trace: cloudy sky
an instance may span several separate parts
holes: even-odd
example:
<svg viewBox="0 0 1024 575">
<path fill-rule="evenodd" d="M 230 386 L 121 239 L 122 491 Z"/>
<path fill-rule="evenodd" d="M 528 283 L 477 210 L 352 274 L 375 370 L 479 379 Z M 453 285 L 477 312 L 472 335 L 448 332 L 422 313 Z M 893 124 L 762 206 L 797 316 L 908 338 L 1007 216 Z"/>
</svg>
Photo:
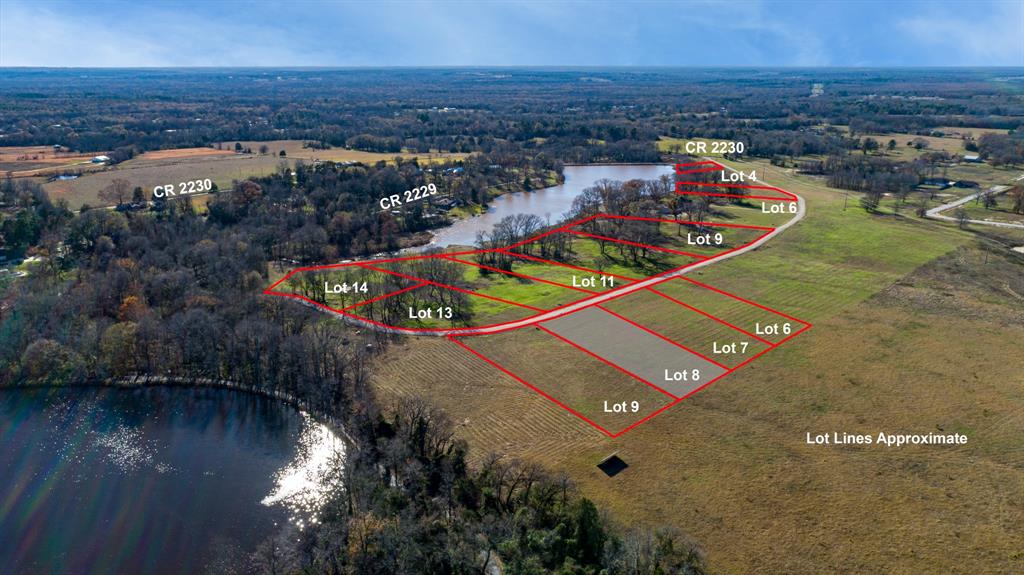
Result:
<svg viewBox="0 0 1024 575">
<path fill-rule="evenodd" d="M 208 0 L 200 2 L 0 0 L 0 66 L 113 67 L 154 66 L 455 66 L 482 65 L 685 66 L 1024 66 L 1024 1 L 809 1 L 658 2 L 621 0 L 614 2 L 517 1 L 431 2 L 248 1 Z"/>
</svg>

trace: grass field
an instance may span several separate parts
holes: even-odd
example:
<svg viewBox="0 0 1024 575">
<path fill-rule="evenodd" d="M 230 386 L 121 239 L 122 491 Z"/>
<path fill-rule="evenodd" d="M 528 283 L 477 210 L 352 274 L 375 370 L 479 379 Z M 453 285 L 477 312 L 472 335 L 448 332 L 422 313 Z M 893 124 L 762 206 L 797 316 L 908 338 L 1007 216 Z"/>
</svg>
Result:
<svg viewBox="0 0 1024 575">
<path fill-rule="evenodd" d="M 969 202 L 961 207 L 968 213 L 968 216 L 972 219 L 983 220 L 997 222 L 1024 223 L 1024 214 L 1019 214 L 1012 211 L 1014 200 L 1006 193 L 996 196 L 996 205 L 990 209 L 979 203 L 973 202 Z M 949 211 L 946 215 L 952 215 L 953 211 Z"/>
<path fill-rule="evenodd" d="M 10 173 L 14 177 L 25 177 L 45 175 L 49 173 L 58 172 L 64 169 L 89 170 L 99 166 L 91 164 L 91 159 L 99 153 L 80 154 L 64 151 L 56 151 L 50 146 L 7 146 L 0 148 L 0 173 Z"/>
<path fill-rule="evenodd" d="M 936 128 L 936 130 L 945 133 L 947 137 L 958 138 L 965 135 L 970 135 L 977 138 L 986 133 L 1007 134 L 1010 130 L 997 128 L 971 127 L 954 127 L 949 126 Z"/>
<path fill-rule="evenodd" d="M 303 147 L 304 141 L 298 140 L 277 140 L 273 141 L 238 141 L 243 147 L 251 148 L 255 153 L 265 144 L 268 148 L 268 154 L 277 157 L 282 150 L 286 152 L 286 157 L 294 159 L 302 159 L 307 161 L 358 162 L 372 164 L 381 161 L 392 162 L 395 157 L 401 157 L 405 159 L 416 158 L 421 162 L 432 162 L 461 159 L 469 155 L 464 153 L 442 153 L 438 152 L 424 153 L 403 152 L 399 153 L 384 153 L 370 152 L 340 148 L 331 148 L 324 150 Z M 234 150 L 235 141 L 221 143 L 224 150 Z"/>
<path fill-rule="evenodd" d="M 713 317 L 719 310 L 715 308 L 704 309 L 698 308 L 690 302 L 685 302 L 688 307 L 660 295 L 660 291 L 641 290 L 601 305 L 606 309 L 610 310 L 659 333 L 692 350 L 731 368 L 765 350 L 769 346 L 756 338 L 742 332 Z"/>
<path fill-rule="evenodd" d="M 175 185 L 185 181 L 210 178 L 221 189 L 229 189 L 233 181 L 255 176 L 268 175 L 276 171 L 283 160 L 272 156 L 229 154 L 211 154 L 204 152 L 196 156 L 155 158 L 146 154 L 99 172 L 84 175 L 76 180 L 48 182 L 43 186 L 54 200 L 65 199 L 73 210 L 85 204 L 95 207 L 108 204 L 99 198 L 99 192 L 117 178 L 127 180 L 131 188 L 141 186 L 149 197 L 155 186 L 170 184 Z"/>
<path fill-rule="evenodd" d="M 99 198 L 99 192 L 117 178 L 127 180 L 132 188 L 140 185 L 149 196 L 155 186 L 209 178 L 222 189 L 230 188 L 233 181 L 251 177 L 268 175 L 276 171 L 283 162 L 293 166 L 296 160 L 352 161 L 370 163 L 393 160 L 395 156 L 417 157 L 424 161 L 464 158 L 466 154 L 382 154 L 342 149 L 317 150 L 302 148 L 302 141 L 283 140 L 266 142 L 240 142 L 256 151 L 264 143 L 271 151 L 267 154 L 235 154 L 233 150 L 234 142 L 225 143 L 222 150 L 211 148 L 193 148 L 147 152 L 115 166 L 86 174 L 74 180 L 48 182 L 43 185 L 53 199 L 66 199 L 73 210 L 85 204 L 96 207 L 108 204 Z M 74 168 L 93 169 L 87 162 Z M 286 158 L 278 157 L 279 150 L 286 150 Z"/>
<path fill-rule="evenodd" d="M 606 274 L 623 278 L 643 278 L 699 261 L 699 258 L 663 251 L 651 250 L 634 262 L 624 252 L 628 247 L 616 242 L 596 239 L 567 232 L 558 232 L 558 236 L 563 236 L 570 247 L 562 263 L 599 271 Z M 512 249 L 515 253 L 541 257 L 541 252 L 536 241 Z"/>
<path fill-rule="evenodd" d="M 805 220 L 758 250 L 703 269 L 694 278 L 813 322 L 814 328 L 620 438 L 609 439 L 510 378 L 489 370 L 449 341 L 412 337 L 393 347 L 378 364 L 373 379 L 383 398 L 407 395 L 427 396 L 447 410 L 478 457 L 494 450 L 543 463 L 572 477 L 585 493 L 624 522 L 671 523 L 700 542 L 715 573 L 861 573 L 1020 572 L 1024 567 L 1019 542 L 1024 534 L 1024 358 L 1018 348 L 1024 337 L 1022 264 L 1008 252 L 981 252 L 973 235 L 954 226 L 907 217 L 868 215 L 853 203 L 844 211 L 842 192 L 825 188 L 819 180 L 773 169 L 762 162 L 742 162 L 736 168 L 766 170 L 766 181 L 805 196 L 809 210 Z M 806 433 L 965 432 L 968 445 L 890 448 L 806 445 Z M 594 465 L 614 451 L 631 466 L 613 479 L 605 478 Z M 637 301 L 635 314 L 658 314 Z"/>
<path fill-rule="evenodd" d="M 617 432 L 670 403 L 674 398 L 657 390 L 542 330 L 532 327 L 491 335 L 460 338 L 462 343 L 576 412 L 612 433 Z M 495 369 L 481 359 L 471 355 L 468 360 L 478 364 L 480 370 L 491 371 Z M 624 402 L 627 408 L 618 412 L 607 408 Z M 588 377 L 580 378 L 579 373 L 586 373 Z"/>
<path fill-rule="evenodd" d="M 232 156 L 236 154 L 232 151 L 205 147 L 197 147 L 195 148 L 186 148 L 151 151 L 141 154 L 130 160 L 130 164 L 139 164 L 154 161 L 160 161 L 174 159 L 188 159 L 200 157 L 215 156 Z"/>
</svg>

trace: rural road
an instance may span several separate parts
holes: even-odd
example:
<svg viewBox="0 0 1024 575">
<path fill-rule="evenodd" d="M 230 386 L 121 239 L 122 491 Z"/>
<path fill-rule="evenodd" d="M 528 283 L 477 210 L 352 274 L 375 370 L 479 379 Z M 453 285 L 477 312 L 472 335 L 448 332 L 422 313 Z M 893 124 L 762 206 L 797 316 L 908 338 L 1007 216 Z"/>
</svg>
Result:
<svg viewBox="0 0 1024 575">
<path fill-rule="evenodd" d="M 926 213 L 926 217 L 937 220 L 952 222 L 956 223 L 958 220 L 953 217 L 942 215 L 943 212 L 970 202 L 986 192 L 980 191 L 955 201 L 930 209 Z M 1024 224 L 1020 224 L 1007 222 L 993 222 L 991 221 L 970 219 L 966 221 L 972 224 L 985 225 L 997 227 L 1008 228 L 1024 229 Z M 992 192 L 997 195 L 1003 193 L 1011 189 L 1011 186 L 1000 186 L 998 190 Z M 1024 180 L 1024 174 L 1014 180 L 1017 181 Z"/>
<path fill-rule="evenodd" d="M 748 245 L 716 257 L 696 263 L 670 273 L 641 280 L 581 301 L 547 312 L 520 320 L 508 322 L 493 326 L 478 328 L 457 328 L 428 332 L 392 327 L 384 327 L 366 322 L 345 314 L 334 314 L 354 324 L 388 333 L 423 336 L 478 335 L 498 332 L 527 326 L 549 320 L 629 294 L 663 282 L 667 278 L 679 277 L 725 260 L 742 255 L 757 249 L 803 219 L 806 213 L 806 204 L 803 197 L 795 194 L 797 198 L 797 212 L 790 220 Z M 312 307 L 330 313 L 335 313 L 305 301 L 299 300 Z M 736 171 L 727 166 L 727 170 Z"/>
</svg>

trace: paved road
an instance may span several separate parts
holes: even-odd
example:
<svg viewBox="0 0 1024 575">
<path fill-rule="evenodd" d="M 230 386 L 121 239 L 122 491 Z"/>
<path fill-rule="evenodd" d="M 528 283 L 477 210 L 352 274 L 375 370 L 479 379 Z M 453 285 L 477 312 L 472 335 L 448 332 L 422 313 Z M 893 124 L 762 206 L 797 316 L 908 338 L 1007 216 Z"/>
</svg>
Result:
<svg viewBox="0 0 1024 575">
<path fill-rule="evenodd" d="M 497 326 L 478 328 L 457 328 L 428 332 L 392 327 L 384 327 L 368 323 L 343 314 L 335 314 L 352 323 L 384 332 L 411 335 L 431 335 L 435 336 L 485 334 L 527 326 L 548 320 L 629 294 L 659 283 L 670 277 L 679 277 L 694 271 L 755 250 L 803 219 L 806 213 L 805 199 L 797 194 L 797 211 L 793 218 L 751 244 L 736 250 L 667 274 L 638 281 L 604 293 L 598 296 L 551 311 L 520 320 L 504 323 Z M 306 302 L 302 302 L 321 311 L 333 312 Z"/>
<path fill-rule="evenodd" d="M 930 209 L 926 213 L 926 217 L 933 219 L 957 223 L 959 220 L 953 217 L 942 215 L 941 212 L 963 205 L 979 197 L 988 191 L 980 191 L 955 201 Z M 997 227 L 1008 228 L 1024 229 L 1024 224 L 969 219 L 967 222 L 972 224 L 985 225 Z M 998 190 L 992 192 L 997 195 L 1005 192 L 1012 188 L 1012 186 L 1000 186 Z M 1014 180 L 1017 181 L 1024 180 L 1024 173 Z"/>
</svg>

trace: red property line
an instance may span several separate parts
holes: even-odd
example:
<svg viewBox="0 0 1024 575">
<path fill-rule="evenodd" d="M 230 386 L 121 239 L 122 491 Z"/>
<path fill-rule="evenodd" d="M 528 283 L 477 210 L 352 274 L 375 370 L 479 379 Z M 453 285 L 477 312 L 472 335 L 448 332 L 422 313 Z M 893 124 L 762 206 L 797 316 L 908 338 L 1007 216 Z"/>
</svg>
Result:
<svg viewBox="0 0 1024 575">
<path fill-rule="evenodd" d="M 529 319 L 529 317 L 496 324 L 490 324 L 482 326 L 469 326 L 461 328 L 419 328 L 395 326 L 386 324 L 361 316 L 335 309 L 300 295 L 294 294 L 276 292 L 269 288 L 263 292 L 269 295 L 274 295 L 293 298 L 304 301 L 312 305 L 373 325 L 385 328 L 392 328 L 397 327 L 409 331 L 428 333 L 434 332 L 445 331 L 451 333 L 454 331 L 456 335 L 473 335 L 474 331 L 487 328 L 488 329 L 499 328 L 505 324 L 512 323 Z M 636 279 L 598 271 L 535 257 L 513 252 L 506 252 L 513 256 L 545 263 L 576 269 L 593 273 L 607 275 L 621 279 L 629 283 L 635 283 Z M 575 302 L 571 302 L 546 311 L 556 311 L 560 309 L 572 306 L 600 296 L 600 293 Z M 684 269 L 700 262 L 697 262 L 678 268 L 671 269 L 651 277 L 665 276 L 679 270 Z M 414 279 L 419 282 L 442 287 L 452 287 L 411 276 L 406 276 Z M 648 288 L 661 284 L 675 278 L 669 277 L 665 277 L 655 283 L 651 284 Z M 294 270 L 277 282 L 271 287 L 274 287 L 298 271 Z M 372 269 L 374 267 L 364 263 L 345 265 L 358 265 L 363 268 Z M 564 312 L 548 319 L 555 319 L 573 312 Z M 519 329 L 506 327 L 492 333 L 497 333 L 514 329 Z M 748 244 L 743 245 L 714 257 L 720 257 L 720 256 L 743 247 Z M 395 272 L 390 272 L 384 269 L 382 273 L 389 273 L 392 275 L 400 275 Z M 438 255 L 433 255 L 423 259 L 442 257 Z M 596 304 L 588 304 L 582 308 L 589 307 Z M 467 291 L 463 290 L 455 288 L 458 291 Z M 756 239 L 750 243 L 756 242 Z M 482 295 L 473 293 L 473 295 Z M 481 296 L 486 298 L 490 296 Z M 543 312 L 544 310 L 536 310 Z M 535 310 L 538 308 L 531 308 Z"/>
<path fill-rule="evenodd" d="M 721 165 L 716 162 L 712 160 L 701 160 L 703 161 L 688 163 L 679 163 L 675 164 L 675 168 L 686 167 L 699 166 L 706 165 L 710 164 L 716 166 L 720 169 L 724 169 Z"/>
<path fill-rule="evenodd" d="M 436 258 L 438 255 L 429 254 L 422 255 L 380 259 L 372 259 L 321 265 L 295 268 L 292 272 L 297 272 L 314 271 L 324 269 L 332 269 L 357 266 L 362 267 L 369 265 L 426 259 Z M 468 255 L 477 253 L 477 249 L 468 251 L 452 252 L 444 255 Z"/>
<path fill-rule="evenodd" d="M 411 286 L 381 295 L 368 300 L 345 307 L 336 311 L 343 312 L 365 305 L 409 291 L 428 285 L 424 282 L 420 282 Z"/>
<path fill-rule="evenodd" d="M 599 304 L 598 308 L 640 329 L 665 341 L 724 369 L 728 370 L 730 368 L 718 362 L 667 337 L 628 318 L 611 310 L 606 308 Z"/>
<path fill-rule="evenodd" d="M 786 341 L 807 330 L 812 326 L 806 323 L 806 326 L 775 344 L 754 355 L 699 387 L 691 391 L 670 404 L 650 414 L 618 432 L 614 437 L 617 437 L 629 431 L 646 422 L 655 416 L 699 392 L 726 376 L 731 374 L 750 363 L 762 355 L 774 349 Z"/>
<path fill-rule="evenodd" d="M 732 298 L 778 315 L 805 325 L 810 326 L 808 322 L 803 321 L 779 311 L 746 299 L 740 297 L 711 286 L 683 276 L 679 276 L 678 278 L 711 290 L 718 293 Z"/>
<path fill-rule="evenodd" d="M 605 358 L 596 354 L 576 343 L 546 328 L 541 324 L 534 324 L 537 328 L 547 333 L 568 344 L 592 357 L 637 380 L 669 397 L 673 399 L 678 399 L 676 396 L 642 378 Z"/>
<path fill-rule="evenodd" d="M 400 329 L 408 331 L 428 333 L 444 331 L 449 333 L 455 330 L 468 331 L 472 331 L 487 328 L 499 327 L 512 322 L 505 322 L 480 326 L 460 328 L 419 328 L 395 326 L 384 323 L 348 312 L 335 309 L 310 299 L 304 296 L 299 294 L 265 291 L 264 294 L 296 299 L 327 310 L 359 321 L 368 324 L 388 329 Z M 506 328 L 504 331 L 511 328 Z"/>
<path fill-rule="evenodd" d="M 647 422 L 658 415 L 736 371 L 785 342 L 811 328 L 811 324 L 806 324 L 806 326 L 775 344 L 752 356 L 711 380 L 640 419 L 615 433 L 611 433 L 607 430 L 593 421 L 496 363 L 460 341 L 454 336 L 448 336 L 448 338 L 473 354 L 529 388 L 535 391 L 600 431 L 609 437 L 615 438 Z M 560 337 L 545 329 L 550 334 Z"/>
<path fill-rule="evenodd" d="M 705 261 L 708 257 L 686 252 L 634 242 L 627 240 L 622 240 L 575 230 L 566 230 L 568 233 L 611 242 L 635 246 L 653 250 L 667 252 L 685 256 Z"/>
<path fill-rule="evenodd" d="M 527 244 L 556 233 L 567 230 L 567 228 L 585 223 L 599 217 L 599 214 L 595 214 L 583 219 L 571 222 L 538 235 L 528 238 L 516 243 L 497 249 L 500 251 L 507 250 Z"/>
<path fill-rule="evenodd" d="M 777 228 L 745 224 L 740 224 L 713 222 L 702 222 L 683 220 L 672 220 L 657 218 L 634 216 L 630 216 L 611 214 L 600 214 L 598 217 L 606 219 L 619 219 L 667 223 L 683 225 L 710 226 L 727 227 L 745 229 L 754 229 L 772 231 Z M 578 223 L 574 223 L 572 227 L 585 223 L 585 220 Z"/>
<path fill-rule="evenodd" d="M 513 373 L 496 362 L 490 359 L 463 343 L 457 338 L 453 336 L 448 336 L 448 339 L 452 341 L 472 354 L 519 382 L 548 399 L 600 431 L 609 437 L 615 437 L 617 436 L 595 422 L 548 394 Z"/>
<path fill-rule="evenodd" d="M 296 269 L 292 270 L 270 286 L 264 290 L 264 293 L 272 293 L 274 289 L 279 285 L 287 280 L 293 275 L 299 271 Z"/>
<path fill-rule="evenodd" d="M 608 272 L 603 272 L 592 269 L 541 258 L 517 252 L 507 251 L 503 249 L 504 252 L 514 256 L 542 263 L 546 263 L 600 275 L 604 275 L 624 280 L 630 283 L 635 283 L 638 279 L 619 275 Z"/>
<path fill-rule="evenodd" d="M 664 293 L 653 288 L 645 288 L 649 291 L 655 294 L 691 310 L 742 333 L 770 346 L 775 345 L 769 341 L 758 336 L 734 325 L 724 320 L 674 298 Z"/>
<path fill-rule="evenodd" d="M 539 324 L 536 327 L 597 359 L 661 392 L 668 396 L 676 399 L 615 433 L 610 432 L 590 419 L 540 389 L 514 374 L 504 367 L 461 342 L 454 334 L 447 337 L 455 343 L 517 381 L 530 388 L 592 426 L 611 438 L 615 438 L 643 424 L 672 407 L 749 364 L 763 355 L 811 328 L 811 324 L 758 304 L 698 282 L 693 282 L 699 285 L 746 303 L 750 304 L 770 312 L 775 313 L 804 325 L 802 328 L 773 344 L 769 343 L 765 349 L 749 357 L 732 368 L 727 368 L 718 364 L 725 369 L 723 373 L 709 381 L 678 398 L 626 370 L 566 339 Z M 657 283 L 662 283 L 678 278 L 666 278 Z M 602 307 L 604 311 L 618 315 Z M 462 337 L 470 337 L 474 334 L 470 334 Z M 650 285 L 647 289 L 654 291 Z M 671 300 L 679 302 L 673 298 L 667 297 Z M 685 307 L 692 307 L 683 303 Z M 714 316 L 708 316 L 715 320 Z M 684 349 L 690 350 L 680 345 Z"/>
<path fill-rule="evenodd" d="M 712 167 L 692 169 L 688 170 L 682 170 L 676 169 L 676 174 L 681 175 L 687 175 L 691 174 L 721 171 L 721 167 L 713 166 Z"/>
<path fill-rule="evenodd" d="M 490 266 L 474 262 L 466 261 L 451 257 L 443 256 L 443 258 L 462 264 L 475 266 L 484 269 L 490 270 L 497 273 L 509 275 L 568 289 L 591 294 L 595 294 L 600 293 L 593 291 L 548 280 L 504 270 Z"/>
<path fill-rule="evenodd" d="M 750 184 L 745 184 L 721 182 L 706 182 L 684 181 L 677 181 L 676 186 L 690 185 L 695 186 L 728 188 L 741 189 L 754 189 L 778 191 L 786 194 L 790 193 L 775 187 Z"/>
<path fill-rule="evenodd" d="M 794 202 L 798 200 L 797 196 L 779 188 L 770 186 L 761 186 L 742 184 L 696 182 L 687 181 L 683 182 L 676 182 L 676 194 L 687 195 L 698 195 L 728 197 L 740 197 L 747 198 Z M 779 192 L 787 197 L 779 197 L 748 195 L 704 192 L 699 191 L 681 190 L 680 188 L 686 185 L 701 187 L 712 187 L 742 189 L 769 190 Z"/>
<path fill-rule="evenodd" d="M 549 311 L 524 304 L 514 302 L 500 298 L 440 283 L 413 276 L 408 275 L 368 265 L 363 264 L 362 267 L 412 280 L 439 287 L 497 301 L 511 305 L 531 309 L 535 311 L 542 312 Z"/>
<path fill-rule="evenodd" d="M 775 201 L 796 202 L 796 200 L 785 198 L 757 195 L 748 195 L 736 194 L 690 191 L 677 191 L 676 194 L 681 195 L 694 195 L 712 197 L 722 197 L 763 200 L 770 201 Z"/>
</svg>

